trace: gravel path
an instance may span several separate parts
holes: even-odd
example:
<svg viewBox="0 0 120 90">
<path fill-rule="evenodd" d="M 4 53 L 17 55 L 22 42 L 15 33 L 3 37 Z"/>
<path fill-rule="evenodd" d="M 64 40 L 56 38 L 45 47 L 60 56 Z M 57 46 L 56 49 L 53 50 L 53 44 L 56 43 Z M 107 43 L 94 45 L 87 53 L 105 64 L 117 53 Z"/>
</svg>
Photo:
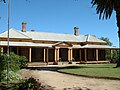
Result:
<svg viewBox="0 0 120 90">
<path fill-rule="evenodd" d="M 39 81 L 43 83 L 41 84 L 47 85 L 51 85 L 49 86 L 54 87 L 54 90 L 120 90 L 120 80 L 114 80 L 102 79 L 88 78 L 84 77 L 76 76 L 65 74 L 60 73 L 52 71 L 46 71 L 30 70 L 22 70 L 22 76 L 25 77 L 31 77 L 31 76 L 35 78 L 41 80 Z"/>
</svg>

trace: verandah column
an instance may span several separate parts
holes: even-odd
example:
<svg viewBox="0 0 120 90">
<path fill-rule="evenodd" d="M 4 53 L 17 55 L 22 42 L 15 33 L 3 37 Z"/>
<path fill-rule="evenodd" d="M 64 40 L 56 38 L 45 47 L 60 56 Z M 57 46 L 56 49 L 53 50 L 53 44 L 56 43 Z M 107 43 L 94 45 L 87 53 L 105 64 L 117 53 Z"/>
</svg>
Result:
<svg viewBox="0 0 120 90">
<path fill-rule="evenodd" d="M 57 48 L 57 61 L 59 61 L 59 48 Z"/>
<path fill-rule="evenodd" d="M 54 56 L 56 62 L 56 47 L 55 49 L 55 56 L 54 54 L 55 58 Z"/>
<path fill-rule="evenodd" d="M 59 47 L 55 47 L 55 61 L 58 61 L 59 59 Z"/>
<path fill-rule="evenodd" d="M 19 55 L 19 47 L 17 47 L 17 55 Z"/>
<path fill-rule="evenodd" d="M 96 60 L 98 63 L 98 49 L 96 49 Z"/>
<path fill-rule="evenodd" d="M 29 62 L 31 62 L 31 54 L 32 48 L 29 48 Z"/>
<path fill-rule="evenodd" d="M 49 49 L 47 47 L 46 51 L 47 49 L 46 54 L 46 61 L 48 64 L 48 60 L 49 56 L 48 58 L 49 53 L 48 55 Z"/>
<path fill-rule="evenodd" d="M 44 48 L 44 62 L 48 63 L 48 48 Z"/>
<path fill-rule="evenodd" d="M 80 63 L 82 61 L 81 52 L 81 50 L 79 50 L 79 55 Z"/>
<path fill-rule="evenodd" d="M 113 54 L 113 50 L 111 48 L 110 50 L 110 60 L 112 61 Z"/>
<path fill-rule="evenodd" d="M 70 48 L 68 48 L 68 60 L 70 63 Z"/>
<path fill-rule="evenodd" d="M 44 47 L 44 61 L 45 63 L 46 55 L 46 49 Z"/>
<path fill-rule="evenodd" d="M 84 49 L 84 54 L 85 62 L 87 62 L 87 51 L 88 50 Z"/>
<path fill-rule="evenodd" d="M 70 50 L 70 59 L 72 62 L 73 54 L 72 56 L 73 52 L 72 54 L 72 47 Z"/>
<path fill-rule="evenodd" d="M 0 47 L 0 54 L 3 55 L 3 47 Z"/>
<path fill-rule="evenodd" d="M 72 55 L 72 48 L 70 46 L 68 49 L 68 60 L 69 62 L 72 61 L 73 56 Z"/>
</svg>

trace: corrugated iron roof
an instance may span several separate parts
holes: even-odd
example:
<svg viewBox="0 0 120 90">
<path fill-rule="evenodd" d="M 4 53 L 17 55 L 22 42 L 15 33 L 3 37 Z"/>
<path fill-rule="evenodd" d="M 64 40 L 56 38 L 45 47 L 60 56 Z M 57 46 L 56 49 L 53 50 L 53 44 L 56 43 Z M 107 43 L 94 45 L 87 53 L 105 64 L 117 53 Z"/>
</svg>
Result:
<svg viewBox="0 0 120 90">
<path fill-rule="evenodd" d="M 23 32 L 24 34 L 29 36 L 30 37 L 34 40 L 40 40 L 53 41 L 60 41 L 73 42 L 80 42 L 73 36 L 75 35 L 65 34 L 52 33 L 42 32 L 34 32 L 26 31 L 28 32 Z"/>
<path fill-rule="evenodd" d="M 12 46 L 23 46 L 36 47 L 53 47 L 54 44 L 45 44 L 39 43 L 25 42 L 11 42 L 10 40 L 9 45 Z M 83 46 L 79 45 L 73 45 L 72 48 L 78 48 L 76 49 L 81 48 L 94 48 L 103 49 L 101 48 L 106 49 L 114 49 L 117 47 L 114 47 L 106 45 L 90 45 L 88 44 Z M 7 46 L 8 42 L 7 44 L 7 41 L 0 41 L 0 46 Z"/>
<path fill-rule="evenodd" d="M 106 42 L 95 37 L 91 35 L 80 35 L 76 36 L 71 34 L 65 34 L 51 33 L 44 32 L 28 31 L 24 32 L 13 29 L 10 29 L 9 33 L 10 31 L 10 38 L 22 38 L 26 39 L 39 40 L 52 41 L 56 41 L 61 42 L 59 41 L 72 42 L 95 42 L 106 43 Z M 7 31 L 1 34 L 0 35 L 1 39 L 2 38 L 6 37 L 7 39 Z"/>
<path fill-rule="evenodd" d="M 115 49 L 117 47 L 114 47 L 106 45 L 91 45 L 87 44 L 87 45 L 82 46 L 82 48 L 93 48 L 104 49 L 104 48 L 107 49 Z"/>
<path fill-rule="evenodd" d="M 86 34 L 87 39 L 86 37 L 86 42 L 101 42 L 105 43 L 106 42 L 102 40 L 97 38 L 94 36 L 88 34 L 87 36 Z"/>
<path fill-rule="evenodd" d="M 52 47 L 53 44 L 44 44 L 40 43 L 42 44 L 38 43 L 26 42 L 14 42 L 10 41 L 9 44 L 9 46 L 24 46 L 37 47 Z M 0 41 L 0 46 L 7 46 L 8 45 L 7 41 Z"/>
<path fill-rule="evenodd" d="M 9 32 L 9 37 L 12 38 L 20 38 L 29 39 L 31 38 L 21 32 L 14 29 L 10 29 Z M 8 31 L 6 31 L 0 34 L 0 38 L 5 38 L 6 37 L 7 39 Z"/>
</svg>

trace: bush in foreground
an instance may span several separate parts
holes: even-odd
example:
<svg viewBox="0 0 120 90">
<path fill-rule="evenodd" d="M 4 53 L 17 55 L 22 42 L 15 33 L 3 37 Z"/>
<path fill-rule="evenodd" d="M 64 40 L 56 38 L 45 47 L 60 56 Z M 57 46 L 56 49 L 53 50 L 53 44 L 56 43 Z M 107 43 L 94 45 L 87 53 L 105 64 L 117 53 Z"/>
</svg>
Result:
<svg viewBox="0 0 120 90">
<path fill-rule="evenodd" d="M 15 72 L 11 71 L 9 71 L 9 75 L 8 79 L 10 82 L 14 81 L 18 81 L 22 79 L 22 76 L 19 74 Z M 2 76 L 1 82 L 3 82 L 7 81 L 7 75 L 6 77 L 7 70 L 4 70 L 2 73 L 1 78 Z"/>
<path fill-rule="evenodd" d="M 0 90 L 41 90 L 41 83 L 40 83 L 35 79 L 31 77 L 30 78 L 23 80 L 19 80 L 19 82 L 6 84 L 3 83 L 3 85 L 1 82 L 0 86 Z"/>
<path fill-rule="evenodd" d="M 7 71 L 6 72 L 7 68 L 8 61 L 9 61 L 9 74 L 12 74 L 11 73 L 13 74 L 13 72 L 15 73 L 17 71 L 21 69 L 19 68 L 25 67 L 27 64 L 27 58 L 24 56 L 20 56 L 13 53 L 10 53 L 9 60 L 8 60 L 8 58 L 7 54 L 4 54 L 0 56 L 0 82 L 3 81 L 4 81 L 7 76 L 6 77 Z M 14 78 L 13 78 L 15 75 L 14 73 L 13 77 L 10 77 L 11 76 L 9 75 L 8 79 L 9 77 L 9 80 L 13 79 L 14 81 Z"/>
<path fill-rule="evenodd" d="M 31 77 L 30 78 L 25 80 L 21 83 L 19 85 L 18 90 L 41 90 L 41 83 L 37 82 L 39 81 Z"/>
</svg>

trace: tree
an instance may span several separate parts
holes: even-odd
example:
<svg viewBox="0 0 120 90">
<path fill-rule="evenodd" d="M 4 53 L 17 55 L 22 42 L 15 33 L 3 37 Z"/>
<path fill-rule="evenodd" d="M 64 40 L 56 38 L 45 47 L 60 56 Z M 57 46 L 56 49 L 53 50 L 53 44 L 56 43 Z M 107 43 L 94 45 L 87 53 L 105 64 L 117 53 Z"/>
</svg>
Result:
<svg viewBox="0 0 120 90">
<path fill-rule="evenodd" d="M 120 47 L 120 0 L 92 0 L 91 2 L 92 6 L 96 6 L 96 13 L 99 14 L 99 19 L 102 19 L 100 18 L 105 19 L 109 19 L 111 16 L 113 11 L 115 11 L 116 15 L 117 24 L 118 30 L 119 44 L 119 49 Z M 116 67 L 120 67 L 120 50 L 119 53 L 119 60 Z"/>
<path fill-rule="evenodd" d="M 7 2 L 5 0 L 0 0 L 1 1 L 3 1 L 5 3 Z"/>
<path fill-rule="evenodd" d="M 109 38 L 105 37 L 101 37 L 100 39 L 107 42 L 107 45 L 112 46 L 113 45 L 112 42 L 110 42 Z"/>
<path fill-rule="evenodd" d="M 112 46 L 112 44 L 109 39 L 110 38 L 105 37 L 101 37 L 100 39 L 108 43 L 107 44 L 107 45 Z M 110 50 L 105 50 L 106 55 L 106 59 L 108 59 L 109 61 L 110 57 Z"/>
<path fill-rule="evenodd" d="M 113 56 L 111 62 L 111 63 L 115 63 L 118 62 L 119 55 L 117 54 L 119 53 L 118 50 L 113 50 Z M 112 46 L 114 45 L 112 44 L 114 43 L 110 42 L 109 38 L 105 37 L 101 37 L 100 39 L 107 42 L 107 45 Z M 106 50 L 106 58 L 109 59 L 110 59 L 110 50 Z"/>
</svg>

